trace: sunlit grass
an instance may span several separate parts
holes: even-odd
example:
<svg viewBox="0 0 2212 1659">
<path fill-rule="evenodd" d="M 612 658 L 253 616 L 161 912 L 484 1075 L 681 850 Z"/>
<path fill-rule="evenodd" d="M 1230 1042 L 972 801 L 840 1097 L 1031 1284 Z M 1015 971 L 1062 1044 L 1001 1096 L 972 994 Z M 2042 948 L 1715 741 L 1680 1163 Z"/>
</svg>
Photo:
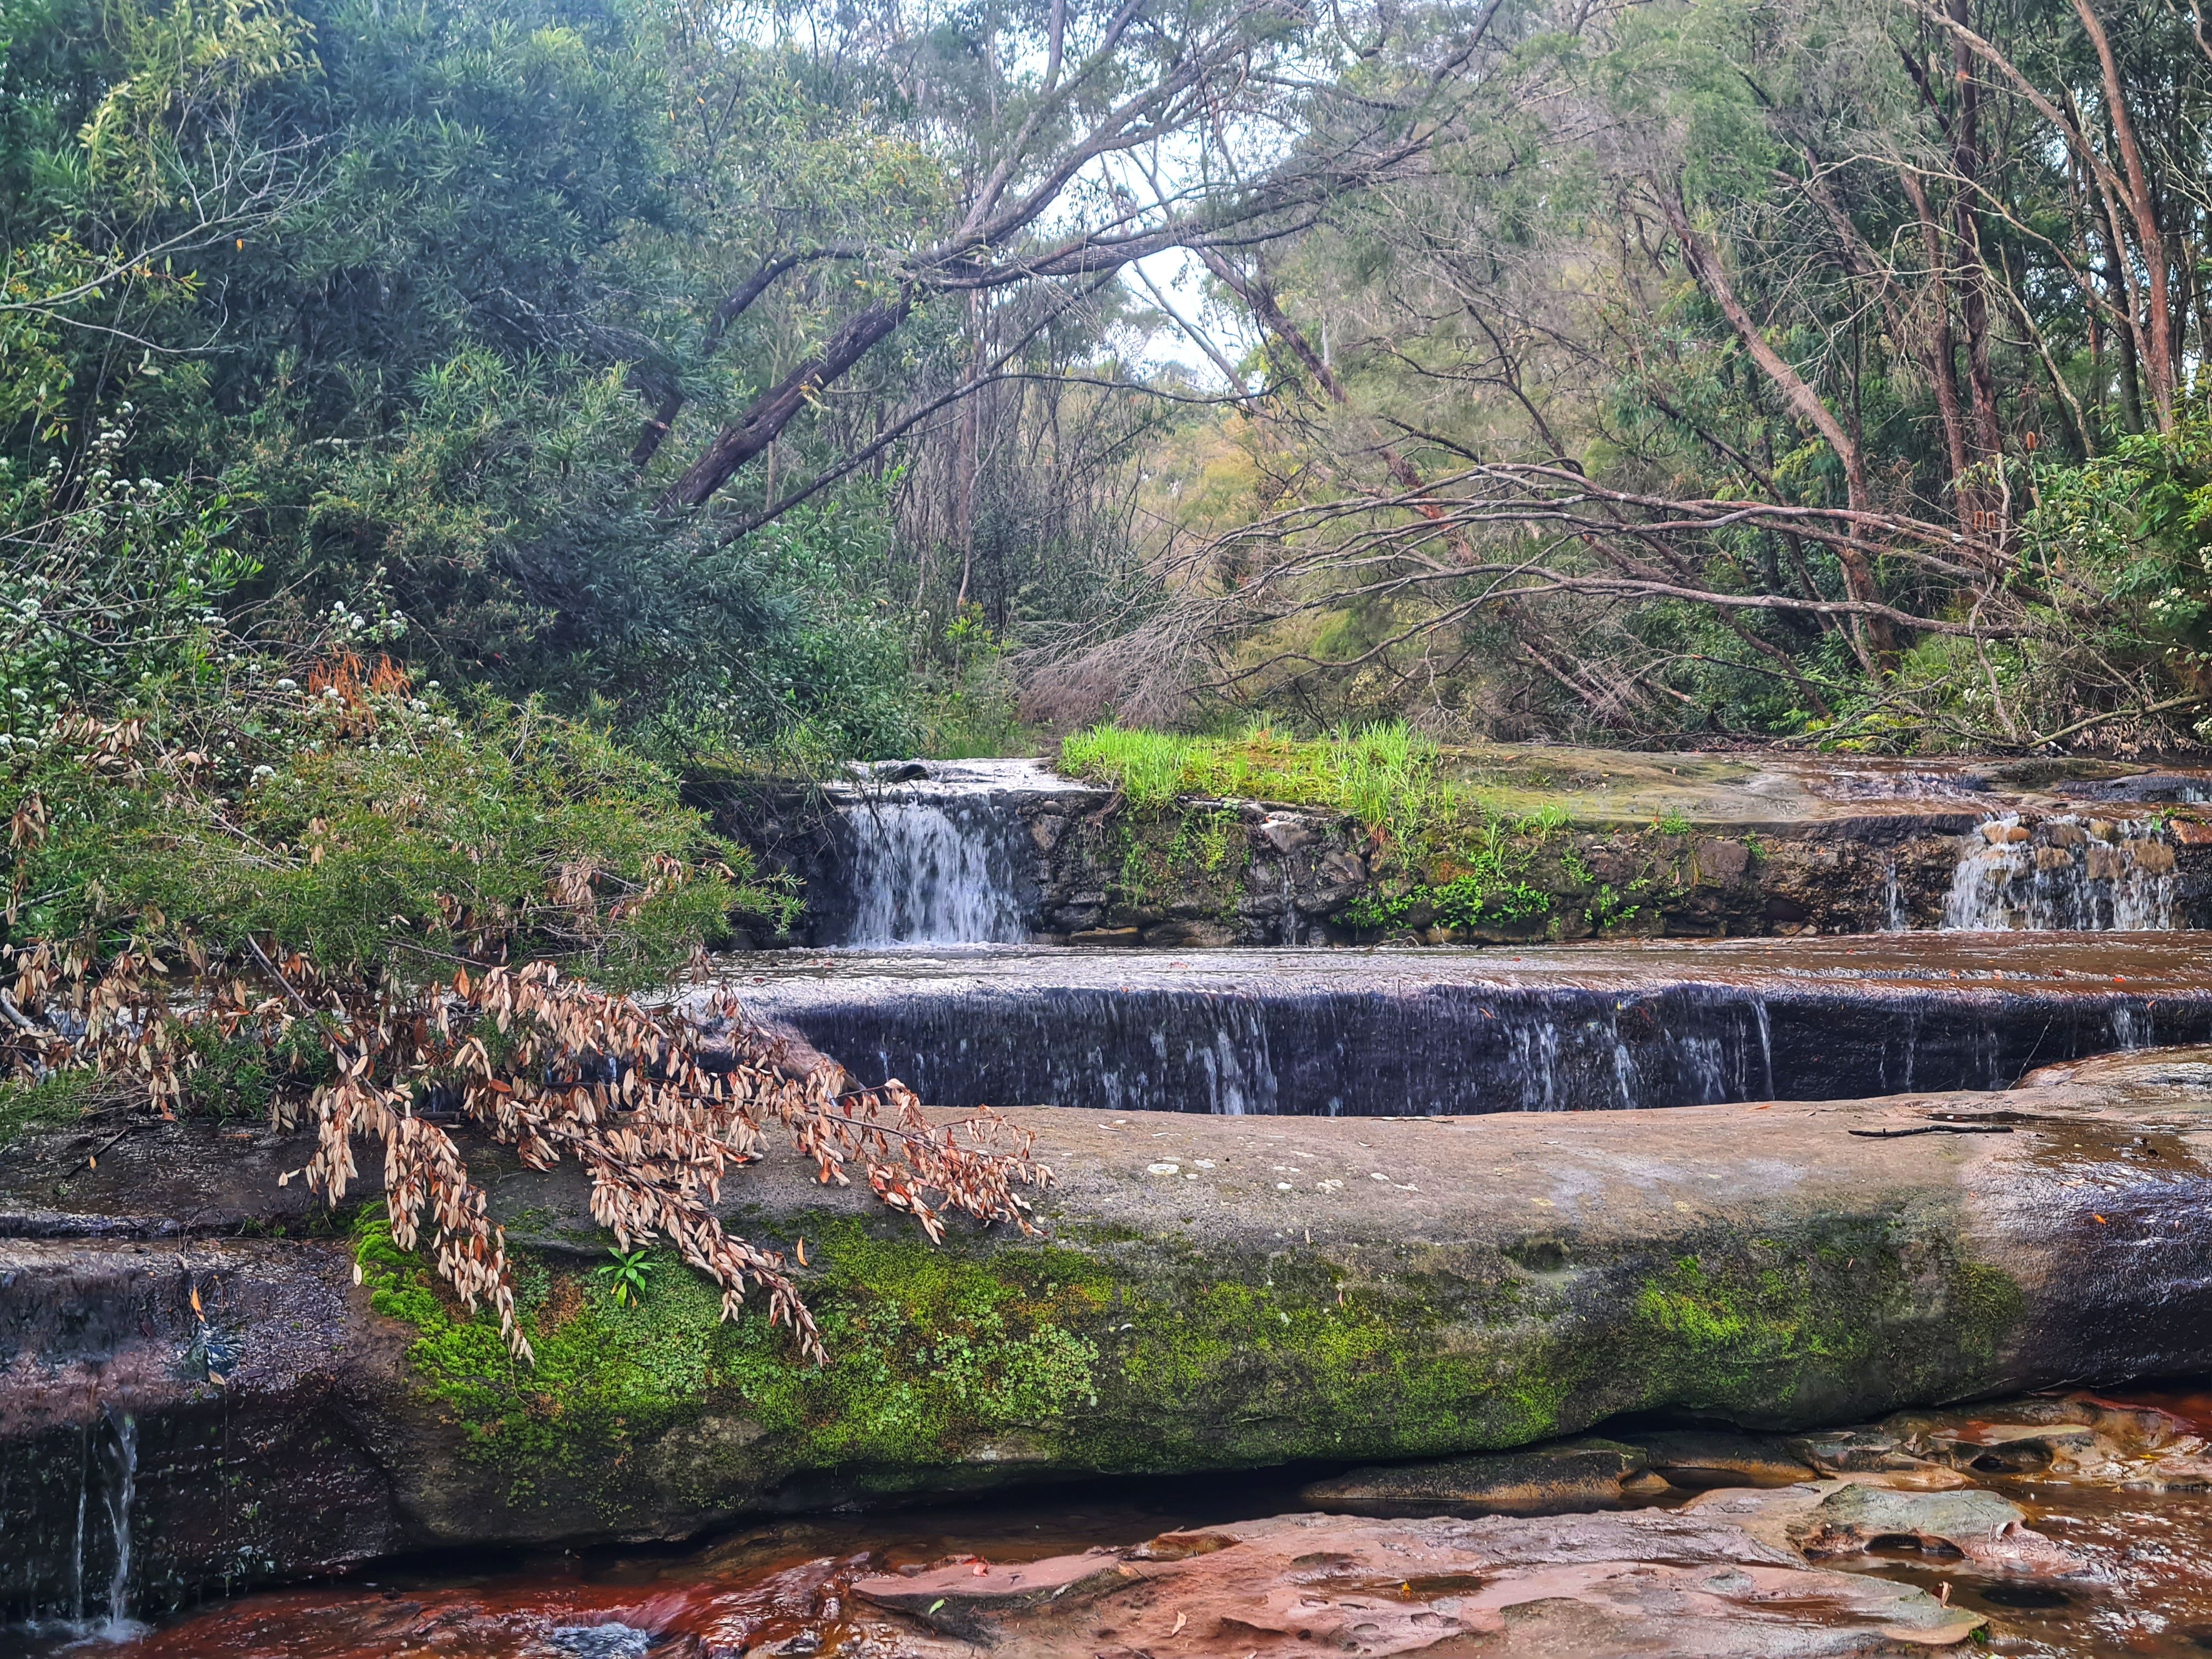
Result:
<svg viewBox="0 0 2212 1659">
<path fill-rule="evenodd" d="M 1263 722 L 1233 738 L 1200 738 L 1103 725 L 1068 736 L 1062 744 L 1061 765 L 1071 775 L 1115 785 L 1139 809 L 1162 809 L 1180 796 L 1256 799 L 1338 811 L 1396 840 L 1458 823 L 1492 820 L 1500 815 L 1465 783 L 1447 775 L 1437 745 L 1401 723 L 1341 728 L 1315 739 L 1297 739 Z"/>
<path fill-rule="evenodd" d="M 1397 875 L 1347 905 L 1341 918 L 1358 927 L 1389 927 L 1423 908 L 1439 923 L 1456 927 L 1525 921 L 1547 915 L 1555 901 L 1528 879 L 1540 853 L 1570 817 L 1555 799 L 1518 812 L 1452 774 L 1436 744 L 1400 724 L 1341 728 L 1312 739 L 1297 739 L 1263 722 L 1233 738 L 1201 738 L 1103 725 L 1069 736 L 1062 742 L 1061 769 L 1071 775 L 1119 787 L 1139 812 L 1165 812 L 1181 798 L 1256 799 L 1333 811 L 1350 817 L 1392 850 Z"/>
</svg>

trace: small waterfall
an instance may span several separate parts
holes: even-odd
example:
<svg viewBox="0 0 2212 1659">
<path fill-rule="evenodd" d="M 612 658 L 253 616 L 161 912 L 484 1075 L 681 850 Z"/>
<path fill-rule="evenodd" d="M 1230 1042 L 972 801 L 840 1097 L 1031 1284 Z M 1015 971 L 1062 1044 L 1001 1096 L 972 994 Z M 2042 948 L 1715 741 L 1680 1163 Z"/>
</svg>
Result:
<svg viewBox="0 0 2212 1659">
<path fill-rule="evenodd" d="M 1752 1000 L 1764 1068 L 1765 1097 L 1771 1098 L 1774 1093 L 1774 1069 L 1771 1025 L 1767 1003 L 1764 997 L 1754 997 Z"/>
<path fill-rule="evenodd" d="M 114 1421 L 117 1476 L 113 1490 L 106 1498 L 112 1531 L 114 1559 L 108 1591 L 106 1624 L 100 1633 L 112 1641 L 120 1641 L 137 1632 L 129 1618 L 129 1598 L 131 1558 L 131 1512 L 134 1498 L 138 1429 L 134 1417 L 125 1413 Z"/>
<path fill-rule="evenodd" d="M 2154 1016 L 2149 1010 L 2124 1004 L 2112 1007 L 2110 1018 L 2114 1044 L 2121 1051 L 2135 1051 L 2156 1046 Z"/>
<path fill-rule="evenodd" d="M 846 811 L 853 833 L 854 915 L 848 943 L 860 945 L 1021 942 L 1030 935 L 1012 883 L 1000 816 L 984 803 L 919 800 L 890 800 L 861 804 Z"/>
<path fill-rule="evenodd" d="M 1522 1109 L 1530 1111 L 1559 1110 L 1559 1065 L 1560 1045 L 1559 1033 L 1555 1022 L 1546 1020 L 1510 1029 L 1507 1035 L 1511 1049 L 1513 1067 L 1519 1077 Z"/>
<path fill-rule="evenodd" d="M 57 1574 L 57 1600 L 31 1608 L 30 1629 L 65 1633 L 79 1638 L 72 1649 L 98 1642 L 121 1643 L 142 1636 L 146 1627 L 131 1618 L 133 1558 L 132 1516 L 137 1497 L 138 1424 L 131 1413 L 111 1407 L 106 1415 L 94 1419 L 77 1436 L 79 1456 L 73 1528 L 68 1540 L 65 1575 Z M 60 1527 L 49 1537 L 34 1540 L 37 1547 L 59 1558 Z M 102 1566 L 106 1568 L 104 1616 L 95 1584 Z"/>
<path fill-rule="evenodd" d="M 1944 927 L 1950 931 L 2166 931 L 2179 926 L 2174 848 L 2142 826 L 2069 817 L 2024 823 L 2016 814 L 1986 821 L 1965 845 L 1946 901 Z"/>
<path fill-rule="evenodd" d="M 1911 931 L 1911 920 L 1894 858 L 1888 862 L 1886 870 L 1884 899 L 1884 919 L 1881 931 L 1894 933 Z"/>
<path fill-rule="evenodd" d="M 2042 977 L 2003 966 L 1927 975 L 1904 953 L 1870 979 L 1855 963 L 1834 977 L 1777 971 L 1777 951 L 1700 946 L 1675 952 L 1684 980 L 1656 970 L 1661 945 L 1626 957 L 1641 983 L 1606 989 L 1561 981 L 1558 958 L 1522 967 L 1486 953 L 1215 951 L 1189 955 L 1017 950 L 973 954 L 885 953 L 876 967 L 838 954 L 744 990 L 749 1012 L 787 1024 L 870 1084 L 894 1075 L 944 1106 L 1056 1104 L 1101 1109 L 1362 1116 L 1665 1108 L 1731 1101 L 1840 1099 L 1905 1091 L 2004 1087 L 2031 1067 L 2138 1043 L 2203 1042 L 2212 1032 L 2212 987 L 2138 976 L 2130 951 L 2172 966 L 2175 947 L 2148 941 L 2052 943 L 2052 951 L 2106 971 Z M 1937 960 L 2002 962 L 2008 948 L 1929 939 Z"/>
</svg>

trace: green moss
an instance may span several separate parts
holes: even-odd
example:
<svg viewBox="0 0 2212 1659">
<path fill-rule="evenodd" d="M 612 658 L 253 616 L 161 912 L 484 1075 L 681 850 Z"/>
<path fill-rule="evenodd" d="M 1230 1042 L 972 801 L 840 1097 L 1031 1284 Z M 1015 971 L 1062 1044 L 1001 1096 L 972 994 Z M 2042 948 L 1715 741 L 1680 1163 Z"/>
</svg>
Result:
<svg viewBox="0 0 2212 1659">
<path fill-rule="evenodd" d="M 1114 820 L 1105 828 L 1103 849 L 1113 874 L 1114 900 L 1119 907 L 1139 911 L 1162 909 L 1173 903 L 1224 917 L 1233 915 L 1252 854 L 1241 818 L 1234 810 L 1204 808 L 1132 813 Z"/>
<path fill-rule="evenodd" d="M 1913 1237 L 1901 1227 L 1863 1224 L 1824 1226 L 1820 1234 L 1731 1242 L 1676 1261 L 1644 1279 L 1635 1298 L 1631 1346 L 1637 1364 L 1669 1403 L 1778 1419 L 1801 1404 L 1817 1415 L 1822 1397 L 1843 1398 L 1879 1379 L 1897 1382 L 1905 1392 L 1949 1386 L 1934 1379 L 1935 1370 L 1995 1362 L 2003 1336 L 2019 1320 L 2025 1301 L 2017 1285 L 1999 1270 L 1960 1259 L 1945 1243 Z M 1895 1334 L 1917 1321 L 1941 1322 L 1941 1341 L 1900 1344 Z"/>
<path fill-rule="evenodd" d="M 633 1306 L 617 1306 L 586 1267 L 520 1255 L 517 1297 L 538 1363 L 515 1366 L 488 1316 L 465 1317 L 377 1219 L 357 1231 L 357 1254 L 377 1310 L 414 1326 L 413 1370 L 426 1395 L 460 1426 L 471 1457 L 501 1473 L 512 1499 L 580 1492 L 610 1516 L 622 1510 L 642 1461 L 658 1458 L 659 1490 L 690 1487 L 705 1504 L 814 1474 L 859 1490 L 940 1489 L 981 1464 L 1025 1462 L 1066 1472 L 1139 1473 L 1438 1455 L 1525 1444 L 1625 1412 L 1684 1407 L 1765 1423 L 1839 1420 L 1864 1406 L 1971 1391 L 2021 1314 L 2021 1293 L 2000 1272 L 1955 1259 L 1938 1228 L 1917 1234 L 1904 1222 L 1821 1222 L 1761 1238 L 1723 1237 L 1662 1263 L 1577 1261 L 1555 1240 L 1505 1253 L 1451 1245 L 1226 1255 L 1187 1243 L 1097 1231 L 1052 1243 L 957 1238 L 934 1249 L 897 1222 L 820 1218 L 809 1224 L 807 1295 L 831 1358 L 808 1366 L 757 1310 L 722 1322 L 718 1293 L 695 1273 L 665 1258 Z"/>
</svg>

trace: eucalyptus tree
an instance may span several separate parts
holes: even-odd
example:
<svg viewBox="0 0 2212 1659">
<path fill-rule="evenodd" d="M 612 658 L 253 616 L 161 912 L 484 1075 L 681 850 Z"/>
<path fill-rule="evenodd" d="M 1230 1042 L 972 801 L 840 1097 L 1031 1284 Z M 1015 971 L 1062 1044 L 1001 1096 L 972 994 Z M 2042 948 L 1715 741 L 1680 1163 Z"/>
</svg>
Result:
<svg viewBox="0 0 2212 1659">
<path fill-rule="evenodd" d="M 2037 742 L 2090 728 L 2156 741 L 2157 715 L 2196 706 L 2203 658 L 2191 370 L 2212 339 L 2200 273 L 2212 59 L 2197 18 L 2156 6 L 2099 9 L 2090 0 L 1683 3 L 1657 6 L 1528 6 L 1502 15 L 1430 165 L 1347 199 L 1272 264 L 1240 256 L 1216 273 L 1315 392 L 1250 442 L 1279 449 L 1269 474 L 1301 481 L 1238 521 L 1198 523 L 1169 555 L 1164 610 L 1139 640 L 1109 642 L 1074 679 L 1160 698 L 1179 659 L 1217 694 L 1308 699 L 1318 711 L 1426 705 L 1437 721 L 1656 732 L 1720 726 L 1898 741 Z M 2161 483 L 2156 518 L 2125 506 L 2112 468 Z M 2109 517 L 2085 538 L 2085 501 Z"/>
</svg>

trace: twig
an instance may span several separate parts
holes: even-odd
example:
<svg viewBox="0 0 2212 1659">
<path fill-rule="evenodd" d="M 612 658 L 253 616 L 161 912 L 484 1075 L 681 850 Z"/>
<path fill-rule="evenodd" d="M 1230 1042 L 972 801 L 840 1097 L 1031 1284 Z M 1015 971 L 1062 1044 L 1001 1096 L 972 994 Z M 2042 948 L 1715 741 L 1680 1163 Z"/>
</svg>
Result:
<svg viewBox="0 0 2212 1659">
<path fill-rule="evenodd" d="M 88 1168 L 95 1168 L 98 1157 L 105 1154 L 122 1139 L 146 1125 L 141 1122 L 133 1122 L 126 1126 L 87 1155 L 86 1163 Z"/>
<path fill-rule="evenodd" d="M 248 948 L 262 968 L 283 989 L 292 1002 L 302 1013 L 311 1016 L 315 1012 L 261 948 L 257 940 L 249 933 L 246 939 Z"/>
<path fill-rule="evenodd" d="M 1934 1133 L 1983 1133 L 2009 1134 L 2014 1133 L 2014 1126 L 1999 1124 L 1954 1122 L 1934 1122 L 1911 1127 L 1894 1129 L 1849 1129 L 1846 1133 L 1859 1138 L 1890 1139 Z"/>
<path fill-rule="evenodd" d="M 2090 726 L 2113 720 L 2132 717 L 2139 718 L 2206 702 L 2205 694 L 2190 693 L 2133 710 L 2118 710 L 2091 715 L 2047 735 L 2033 738 L 2029 741 L 2031 747 L 2050 744 Z"/>
</svg>

